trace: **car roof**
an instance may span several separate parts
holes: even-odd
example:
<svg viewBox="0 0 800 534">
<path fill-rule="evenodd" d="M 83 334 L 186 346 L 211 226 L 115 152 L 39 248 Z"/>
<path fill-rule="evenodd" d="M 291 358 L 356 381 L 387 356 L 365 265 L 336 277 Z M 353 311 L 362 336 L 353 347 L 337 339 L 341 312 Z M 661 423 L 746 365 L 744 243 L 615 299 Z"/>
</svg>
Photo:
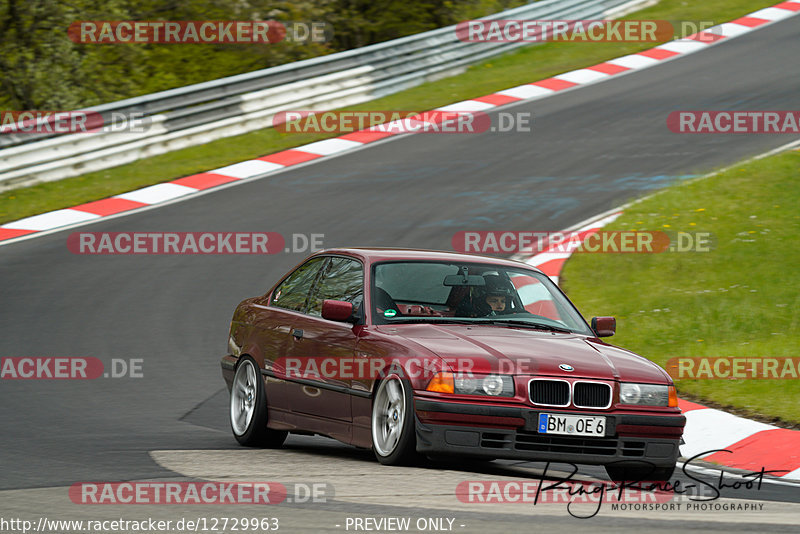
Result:
<svg viewBox="0 0 800 534">
<path fill-rule="evenodd" d="M 455 252 L 420 249 L 392 248 L 372 248 L 348 247 L 327 249 L 317 253 L 318 255 L 331 254 L 341 254 L 355 256 L 367 263 L 373 263 L 396 260 L 440 261 L 457 262 L 470 262 L 512 267 L 524 267 L 538 271 L 535 267 L 518 261 L 501 258 L 484 256 Z"/>
</svg>

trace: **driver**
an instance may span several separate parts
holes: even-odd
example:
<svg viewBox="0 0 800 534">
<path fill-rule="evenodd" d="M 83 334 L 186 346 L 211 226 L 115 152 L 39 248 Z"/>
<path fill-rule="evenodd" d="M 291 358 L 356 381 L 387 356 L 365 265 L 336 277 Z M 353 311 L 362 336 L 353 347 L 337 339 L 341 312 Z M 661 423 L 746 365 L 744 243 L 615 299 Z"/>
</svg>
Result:
<svg viewBox="0 0 800 534">
<path fill-rule="evenodd" d="M 494 274 L 484 275 L 485 285 L 477 288 L 479 293 L 478 298 L 479 305 L 478 310 L 485 313 L 483 315 L 494 315 L 512 313 L 511 306 L 513 297 L 516 292 L 512 284 L 498 275 Z"/>
<path fill-rule="evenodd" d="M 516 292 L 512 284 L 497 274 L 488 274 L 484 276 L 485 285 L 474 287 L 471 296 L 471 302 L 467 301 L 461 311 L 460 315 L 464 315 L 472 317 L 480 317 L 514 313 L 512 309 L 512 301 Z"/>
</svg>

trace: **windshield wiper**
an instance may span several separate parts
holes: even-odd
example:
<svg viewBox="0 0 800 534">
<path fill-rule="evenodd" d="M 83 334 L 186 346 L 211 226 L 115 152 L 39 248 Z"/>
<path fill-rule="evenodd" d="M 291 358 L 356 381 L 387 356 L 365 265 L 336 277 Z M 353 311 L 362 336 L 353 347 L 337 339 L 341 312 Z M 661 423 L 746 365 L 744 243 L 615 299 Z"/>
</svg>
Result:
<svg viewBox="0 0 800 534">
<path fill-rule="evenodd" d="M 541 329 L 555 332 L 568 333 L 574 333 L 573 331 L 565 327 L 561 327 L 550 325 L 545 323 L 508 319 L 490 319 L 488 320 L 476 321 L 477 324 L 483 324 L 487 323 L 494 324 L 503 324 L 517 326 L 523 326 L 535 329 Z"/>
<path fill-rule="evenodd" d="M 563 333 L 573 333 L 575 332 L 565 327 L 560 327 L 538 322 L 508 319 L 474 319 L 470 320 L 464 319 L 430 316 L 432 317 L 403 317 L 392 320 L 386 324 L 411 323 L 422 323 L 478 325 L 493 324 L 500 325 L 521 326 L 533 329 L 544 330 Z"/>
<path fill-rule="evenodd" d="M 472 325 L 477 323 L 471 320 L 465 320 L 454 318 L 432 316 L 428 317 L 415 317 L 401 317 L 398 319 L 391 320 L 386 324 L 409 323 L 414 323 L 425 322 L 438 323 L 461 324 L 467 324 Z"/>
</svg>

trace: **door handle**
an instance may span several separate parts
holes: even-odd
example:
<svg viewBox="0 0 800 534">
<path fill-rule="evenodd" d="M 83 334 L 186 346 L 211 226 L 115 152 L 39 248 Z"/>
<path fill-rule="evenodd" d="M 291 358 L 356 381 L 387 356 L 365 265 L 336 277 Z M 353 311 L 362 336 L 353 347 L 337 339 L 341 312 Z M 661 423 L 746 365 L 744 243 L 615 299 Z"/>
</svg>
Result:
<svg viewBox="0 0 800 534">
<path fill-rule="evenodd" d="M 321 395 L 321 390 L 317 388 L 310 386 L 303 386 L 302 391 L 307 395 L 313 398 L 317 397 Z"/>
<path fill-rule="evenodd" d="M 296 329 L 292 329 L 292 336 L 296 339 L 301 339 L 303 336 L 303 331 L 304 330 L 295 328 Z"/>
</svg>

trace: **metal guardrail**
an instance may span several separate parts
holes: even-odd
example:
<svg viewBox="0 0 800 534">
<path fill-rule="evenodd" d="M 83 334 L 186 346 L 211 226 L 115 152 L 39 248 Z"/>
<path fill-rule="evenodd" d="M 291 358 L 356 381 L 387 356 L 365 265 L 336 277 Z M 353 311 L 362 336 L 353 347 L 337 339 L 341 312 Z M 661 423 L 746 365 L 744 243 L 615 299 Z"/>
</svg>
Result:
<svg viewBox="0 0 800 534">
<path fill-rule="evenodd" d="M 460 41 L 456 36 L 455 25 L 369 46 L 93 107 L 86 110 L 101 114 L 107 123 L 114 114 L 143 114 L 148 124 L 144 132 L 107 132 L 64 134 L 0 134 L 0 191 L 79 175 L 131 162 L 140 159 L 272 126 L 272 117 L 280 111 L 330 109 L 361 103 L 436 79 L 461 72 L 469 65 L 528 44 L 524 43 L 471 43 Z M 648 0 L 544 0 L 488 16 L 482 19 L 518 19 L 522 20 L 610 18 Z"/>
</svg>

